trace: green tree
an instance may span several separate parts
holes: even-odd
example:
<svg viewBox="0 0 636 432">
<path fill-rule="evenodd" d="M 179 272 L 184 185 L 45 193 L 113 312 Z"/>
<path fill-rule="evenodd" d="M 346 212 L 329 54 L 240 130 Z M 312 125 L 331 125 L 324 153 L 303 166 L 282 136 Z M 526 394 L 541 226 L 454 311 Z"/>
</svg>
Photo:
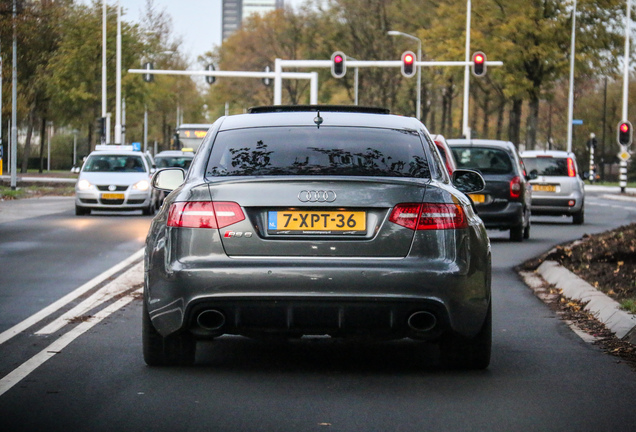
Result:
<svg viewBox="0 0 636 432">
<path fill-rule="evenodd" d="M 50 0 L 45 0 L 38 2 L 20 2 L 19 12 L 16 19 L 17 58 L 18 70 L 19 119 L 26 117 L 26 121 L 21 121 L 18 126 L 24 125 L 27 129 L 26 140 L 21 163 L 21 172 L 26 172 L 31 151 L 31 143 L 34 129 L 40 124 L 43 131 L 50 114 L 50 98 L 46 92 L 47 80 L 47 69 L 52 57 L 56 50 L 61 36 L 62 28 L 60 24 L 64 11 L 70 5 L 70 0 L 54 2 Z M 0 4 L 1 18 L 0 28 L 2 28 L 0 36 L 3 42 L 12 42 L 13 34 L 12 2 L 5 0 Z M 5 43 L 2 52 L 9 54 L 8 58 L 12 58 L 12 45 Z M 3 69 L 3 82 L 11 83 L 10 66 L 8 75 Z M 11 95 L 10 86 L 7 92 L 3 91 L 3 95 Z M 11 106 L 3 101 L 3 107 Z"/>
<path fill-rule="evenodd" d="M 204 122 L 202 91 L 194 80 L 187 76 L 155 75 L 152 83 L 143 82 L 139 87 L 135 87 L 136 92 L 126 96 L 129 112 L 127 116 L 127 132 L 132 140 L 141 142 L 143 138 L 143 119 L 145 110 L 148 116 L 148 142 L 158 141 L 160 149 L 170 149 L 170 141 L 177 123 L 177 110 L 186 123 Z M 147 0 L 144 15 L 140 24 L 140 34 L 143 41 L 143 50 L 136 60 L 139 68 L 146 62 L 152 62 L 155 69 L 186 70 L 190 64 L 181 52 L 182 40 L 173 36 L 171 19 L 164 10 L 159 9 L 153 0 Z M 141 83 L 140 75 L 131 75 L 129 78 Z"/>
<path fill-rule="evenodd" d="M 101 116 L 102 44 L 102 8 L 100 3 L 94 2 L 91 6 L 77 5 L 68 9 L 64 22 L 64 33 L 48 68 L 48 91 L 61 121 L 73 127 L 87 130 L 90 144 L 94 142 L 93 138 L 95 119 Z M 142 83 L 140 77 L 132 77 L 124 71 L 136 65 L 143 48 L 138 28 L 122 21 L 122 87 L 124 97 L 137 94 Z M 107 13 L 107 106 L 113 106 L 115 97 L 116 45 L 116 9 L 109 7 Z"/>
</svg>

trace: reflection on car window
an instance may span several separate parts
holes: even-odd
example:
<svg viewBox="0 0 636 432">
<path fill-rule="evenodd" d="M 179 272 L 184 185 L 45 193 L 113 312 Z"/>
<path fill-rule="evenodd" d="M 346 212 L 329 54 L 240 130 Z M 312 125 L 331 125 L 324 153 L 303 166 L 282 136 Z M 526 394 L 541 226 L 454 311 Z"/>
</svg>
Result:
<svg viewBox="0 0 636 432">
<path fill-rule="evenodd" d="M 529 173 L 544 176 L 568 176 L 567 162 L 567 158 L 545 158 L 524 158 L 524 162 Z"/>
<path fill-rule="evenodd" d="M 88 172 L 146 172 L 141 156 L 113 155 L 91 155 L 86 162 L 83 171 Z"/>
<path fill-rule="evenodd" d="M 327 175 L 403 177 L 430 178 L 430 170 L 419 134 L 415 131 L 344 127 L 305 127 L 283 128 L 272 127 L 225 131 L 218 134 L 213 146 L 207 169 L 207 176 L 293 175 Z"/>
<path fill-rule="evenodd" d="M 157 168 L 176 167 L 182 168 L 188 170 L 192 162 L 192 158 L 175 156 L 175 157 L 166 156 L 156 157 L 155 161 Z"/>
<path fill-rule="evenodd" d="M 513 166 L 511 158 L 509 154 L 503 150 L 499 149 L 491 148 L 463 147 L 453 147 L 452 149 L 458 168 L 477 170 L 485 174 L 510 174 L 513 170 Z"/>
</svg>

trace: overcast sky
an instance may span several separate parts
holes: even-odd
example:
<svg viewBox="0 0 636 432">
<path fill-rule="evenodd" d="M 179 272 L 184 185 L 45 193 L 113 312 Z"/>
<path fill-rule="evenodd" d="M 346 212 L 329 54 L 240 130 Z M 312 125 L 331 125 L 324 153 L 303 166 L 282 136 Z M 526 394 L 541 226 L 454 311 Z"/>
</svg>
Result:
<svg viewBox="0 0 636 432">
<path fill-rule="evenodd" d="M 188 53 L 191 60 L 195 61 L 197 56 L 202 54 L 221 43 L 221 8 L 222 0 L 153 0 L 158 10 L 165 10 L 172 18 L 174 36 L 181 36 L 183 40 L 183 50 Z M 145 8 L 146 0 L 119 0 L 125 14 L 123 19 L 133 22 L 139 22 Z M 305 2 L 303 0 L 285 0 L 285 5 L 297 6 Z M 107 0 L 111 4 L 115 4 L 115 0 Z M 87 4 L 90 0 L 82 0 Z"/>
</svg>

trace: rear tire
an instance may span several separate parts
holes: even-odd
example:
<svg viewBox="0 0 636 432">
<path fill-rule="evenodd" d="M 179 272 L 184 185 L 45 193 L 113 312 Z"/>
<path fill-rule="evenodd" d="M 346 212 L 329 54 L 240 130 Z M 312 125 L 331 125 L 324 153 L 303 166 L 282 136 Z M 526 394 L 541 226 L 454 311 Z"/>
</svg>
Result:
<svg viewBox="0 0 636 432">
<path fill-rule="evenodd" d="M 573 224 L 578 225 L 582 225 L 584 222 L 584 210 L 583 208 L 578 212 L 573 214 Z"/>
<path fill-rule="evenodd" d="M 154 215 L 156 208 L 154 201 L 150 201 L 152 202 L 149 205 L 149 206 L 142 208 L 142 214 L 146 216 Z"/>
<path fill-rule="evenodd" d="M 523 241 L 524 233 L 524 226 L 522 225 L 517 225 L 519 226 L 515 226 L 510 229 L 510 240 L 516 242 L 521 242 Z"/>
<path fill-rule="evenodd" d="M 457 334 L 452 334 L 448 336 L 440 342 L 441 356 L 441 362 L 442 366 L 456 369 L 461 369 L 478 370 L 485 369 L 489 366 L 491 357 L 492 337 L 492 305 L 489 305 L 487 313 L 482 327 L 477 335 L 471 338 L 464 337 Z"/>
<path fill-rule="evenodd" d="M 190 333 L 184 332 L 166 337 L 161 336 L 157 331 L 153 325 L 147 310 L 146 301 L 144 300 L 143 308 L 142 329 L 143 354 L 146 364 L 150 366 L 186 366 L 194 364 L 196 349 L 196 340 Z"/>
<path fill-rule="evenodd" d="M 87 208 L 76 205 L 75 208 L 75 213 L 77 216 L 90 215 L 91 211 L 91 209 L 89 208 Z"/>
</svg>

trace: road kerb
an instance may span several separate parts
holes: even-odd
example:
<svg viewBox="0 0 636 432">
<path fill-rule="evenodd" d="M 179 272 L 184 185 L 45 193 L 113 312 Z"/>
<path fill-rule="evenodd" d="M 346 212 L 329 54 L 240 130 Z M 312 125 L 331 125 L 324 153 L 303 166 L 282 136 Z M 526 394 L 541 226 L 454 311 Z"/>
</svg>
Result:
<svg viewBox="0 0 636 432">
<path fill-rule="evenodd" d="M 583 302 L 588 302 L 585 309 L 606 325 L 620 339 L 636 344 L 636 316 L 621 309 L 619 303 L 607 296 L 573 273 L 554 261 L 544 261 L 536 270 L 547 282 L 561 289 L 564 296 Z"/>
</svg>

